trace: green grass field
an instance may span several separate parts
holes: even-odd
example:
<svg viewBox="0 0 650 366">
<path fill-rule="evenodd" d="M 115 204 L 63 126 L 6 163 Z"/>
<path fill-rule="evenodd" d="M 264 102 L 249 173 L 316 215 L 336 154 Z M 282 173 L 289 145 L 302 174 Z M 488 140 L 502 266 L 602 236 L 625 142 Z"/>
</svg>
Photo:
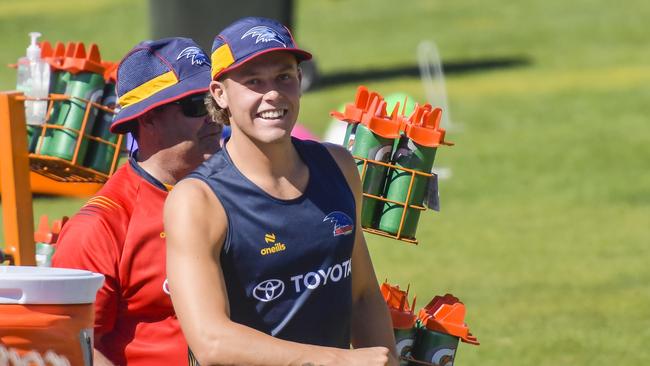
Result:
<svg viewBox="0 0 650 366">
<path fill-rule="evenodd" d="M 396 76 L 331 85 L 305 94 L 300 120 L 318 134 L 324 132 L 329 122 L 328 112 L 353 99 L 356 86 L 361 83 L 384 94 L 403 90 L 422 102 L 425 94 L 418 77 L 396 72 L 416 65 L 416 48 L 420 40 L 435 40 L 446 65 L 464 65 L 508 58 L 521 61 L 517 67 L 449 71 L 446 78 L 451 114 L 456 127 L 447 136 L 456 146 L 439 150 L 436 166 L 451 168 L 452 178 L 441 181 L 442 212 L 424 214 L 420 223 L 418 247 L 367 235 L 378 277 L 405 286 L 409 283 L 421 306 L 435 294 L 453 293 L 467 304 L 467 321 L 482 346 L 460 345 L 456 365 L 565 365 L 650 364 L 650 272 L 647 263 L 650 258 L 650 129 L 649 125 L 650 73 L 647 24 L 650 2 L 635 0 L 618 3 L 600 0 L 454 1 L 425 0 L 402 2 L 399 8 L 389 1 L 297 1 L 296 32 L 299 44 L 313 51 L 323 76 L 391 69 Z M 5 34 L 0 60 L 10 64 L 25 51 L 28 30 L 40 30 L 51 40 L 80 40 L 99 43 L 106 58 L 117 59 L 148 34 L 147 1 L 26 1 L 0 1 L 0 29 Z M 35 214 L 72 215 L 84 201 L 41 197 L 34 199 Z M 14 71 L 1 69 L 0 88 L 13 88 Z"/>
</svg>

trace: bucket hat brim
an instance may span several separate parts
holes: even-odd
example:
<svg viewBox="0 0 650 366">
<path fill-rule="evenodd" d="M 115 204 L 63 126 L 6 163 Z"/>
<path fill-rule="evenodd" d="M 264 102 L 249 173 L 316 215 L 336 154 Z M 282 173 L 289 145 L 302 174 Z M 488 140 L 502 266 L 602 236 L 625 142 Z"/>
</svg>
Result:
<svg viewBox="0 0 650 366">
<path fill-rule="evenodd" d="M 124 133 L 128 132 L 133 128 L 132 124 L 135 119 L 152 110 L 158 107 L 183 98 L 190 95 L 207 92 L 206 80 L 210 80 L 210 74 L 209 69 L 197 73 L 181 81 L 174 85 L 170 86 L 139 102 L 122 109 L 115 115 L 113 122 L 110 128 L 110 132 L 115 133 Z"/>
</svg>

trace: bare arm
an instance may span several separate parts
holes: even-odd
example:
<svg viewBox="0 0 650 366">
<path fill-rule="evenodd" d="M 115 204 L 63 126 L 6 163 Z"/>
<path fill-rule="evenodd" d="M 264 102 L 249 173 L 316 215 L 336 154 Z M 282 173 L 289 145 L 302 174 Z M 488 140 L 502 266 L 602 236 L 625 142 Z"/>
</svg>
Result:
<svg viewBox="0 0 650 366">
<path fill-rule="evenodd" d="M 394 336 L 388 308 L 381 294 L 360 222 L 362 192 L 360 179 L 356 163 L 347 150 L 340 146 L 327 144 L 326 146 L 342 170 L 355 197 L 357 212 L 356 232 L 355 241 L 352 257 L 352 289 L 353 293 L 352 334 L 352 343 L 355 348 L 379 346 L 387 347 L 391 354 L 391 364 L 397 364 Z"/>
<path fill-rule="evenodd" d="M 167 271 L 172 301 L 186 339 L 201 366 L 242 364 L 253 365 L 383 365 L 387 362 L 386 349 L 368 348 L 355 351 L 301 344 L 278 339 L 256 330 L 231 321 L 227 292 L 219 258 L 227 230 L 227 217 L 222 206 L 206 184 L 198 180 L 190 179 L 179 182 L 166 201 L 164 213 L 165 231 L 167 235 Z"/>
</svg>

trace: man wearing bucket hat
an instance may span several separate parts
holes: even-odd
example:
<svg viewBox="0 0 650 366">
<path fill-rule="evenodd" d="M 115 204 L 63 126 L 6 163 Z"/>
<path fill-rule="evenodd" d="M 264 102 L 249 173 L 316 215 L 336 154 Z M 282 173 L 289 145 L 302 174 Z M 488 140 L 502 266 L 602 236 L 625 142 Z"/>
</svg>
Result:
<svg viewBox="0 0 650 366">
<path fill-rule="evenodd" d="M 360 183 L 355 162 L 344 148 L 290 138 L 290 134 L 298 116 L 301 74 L 297 64 L 312 55 L 296 47 L 288 29 L 275 21 L 263 18 L 243 18 L 225 28 L 215 39 L 212 51 L 212 81 L 210 88 L 214 101 L 211 108 L 215 116 L 231 126 L 231 136 L 223 148 L 178 184 L 166 202 L 164 217 L 168 248 L 167 267 L 172 299 L 189 346 L 200 364 L 375 365 L 396 364 L 393 335 L 387 307 L 380 293 L 366 244 L 357 219 L 359 215 Z"/>
<path fill-rule="evenodd" d="M 210 64 L 206 55 L 192 40 L 185 38 L 168 38 L 155 41 L 145 41 L 135 46 L 118 65 L 116 86 L 120 108 L 111 126 L 113 133 L 132 133 L 140 147 L 132 156 L 63 228 L 53 260 L 53 266 L 85 269 L 105 274 L 105 282 L 97 295 L 95 310 L 95 365 L 111 364 L 126 365 L 179 365 L 188 363 L 188 349 L 173 309 L 166 278 L 165 239 L 162 218 L 163 205 L 169 191 L 174 184 L 219 149 L 221 126 L 208 116 L 204 101 L 210 80 Z"/>
</svg>

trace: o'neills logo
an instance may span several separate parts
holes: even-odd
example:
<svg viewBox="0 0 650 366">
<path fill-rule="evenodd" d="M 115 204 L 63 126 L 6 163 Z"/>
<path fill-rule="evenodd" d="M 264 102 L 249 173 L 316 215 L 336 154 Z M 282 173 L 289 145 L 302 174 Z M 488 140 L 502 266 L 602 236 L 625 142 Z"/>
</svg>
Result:
<svg viewBox="0 0 650 366">
<path fill-rule="evenodd" d="M 263 248 L 260 250 L 260 254 L 264 256 L 286 250 L 286 245 L 283 243 L 279 242 L 275 242 L 277 236 L 273 233 L 267 233 L 265 236 L 265 242 L 268 244 L 272 244 L 272 246 L 267 247 Z"/>
<path fill-rule="evenodd" d="M 276 244 L 271 247 L 264 248 L 260 250 L 261 255 L 265 255 L 277 253 L 277 252 L 286 250 L 286 248 L 285 244 L 281 243 L 274 243 Z"/>
</svg>

